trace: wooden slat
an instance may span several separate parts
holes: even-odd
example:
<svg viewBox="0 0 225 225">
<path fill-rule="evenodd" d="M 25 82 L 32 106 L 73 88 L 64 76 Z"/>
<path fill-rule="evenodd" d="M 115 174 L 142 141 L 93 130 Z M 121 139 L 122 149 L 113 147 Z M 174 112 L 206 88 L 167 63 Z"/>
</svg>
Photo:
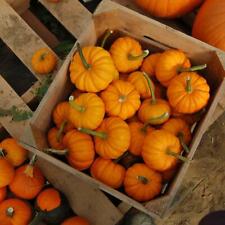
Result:
<svg viewBox="0 0 225 225">
<path fill-rule="evenodd" d="M 60 1 L 59 3 L 55 4 L 50 2 L 46 0 L 40 0 L 40 1 L 62 24 L 74 37 L 78 38 L 79 36 L 85 28 L 88 23 L 91 22 L 92 16 L 92 15 L 78 0 L 74 0 Z"/>
<path fill-rule="evenodd" d="M 17 56 L 38 79 L 40 79 L 44 76 L 42 76 L 35 74 L 32 68 L 31 63 L 31 59 L 34 52 L 41 48 L 46 47 L 48 48 L 47 44 L 36 34 L 12 8 L 5 0 L 0 0 L 0 37 Z"/>
<path fill-rule="evenodd" d="M 29 7 L 30 3 L 30 0 L 6 0 L 6 2 L 7 2 L 20 14 L 21 14 L 26 11 Z"/>
</svg>

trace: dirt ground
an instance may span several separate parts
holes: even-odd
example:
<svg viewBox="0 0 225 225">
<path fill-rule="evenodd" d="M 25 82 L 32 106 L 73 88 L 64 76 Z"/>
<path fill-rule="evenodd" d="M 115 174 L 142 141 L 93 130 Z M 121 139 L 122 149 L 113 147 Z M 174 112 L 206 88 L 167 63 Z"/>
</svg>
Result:
<svg viewBox="0 0 225 225">
<path fill-rule="evenodd" d="M 225 190 L 224 192 L 225 179 L 225 112 L 209 129 L 205 134 L 200 144 L 191 166 L 189 168 L 186 176 L 184 181 L 184 185 L 190 188 L 191 184 L 199 184 L 194 191 L 189 194 L 184 201 L 177 206 L 175 211 L 166 219 L 163 221 L 156 221 L 156 225 L 197 225 L 201 219 L 203 217 L 207 214 L 212 211 L 218 210 L 225 209 Z"/>
</svg>

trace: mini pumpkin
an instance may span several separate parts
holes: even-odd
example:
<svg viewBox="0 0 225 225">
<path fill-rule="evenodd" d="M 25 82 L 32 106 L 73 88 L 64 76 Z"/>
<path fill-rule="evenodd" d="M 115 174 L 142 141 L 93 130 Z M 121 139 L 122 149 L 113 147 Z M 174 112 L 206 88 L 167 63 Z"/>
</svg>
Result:
<svg viewBox="0 0 225 225">
<path fill-rule="evenodd" d="M 7 194 L 7 187 L 4 187 L 0 188 L 0 203 L 6 198 Z"/>
<path fill-rule="evenodd" d="M 81 94 L 78 98 L 74 99 L 71 95 L 69 101 L 70 106 L 69 115 L 68 114 L 69 120 L 76 128 L 83 127 L 90 129 L 96 129 L 101 123 L 104 117 L 105 113 L 105 108 L 103 100 L 95 94 L 93 93 L 83 93 L 85 94 Z"/>
<path fill-rule="evenodd" d="M 1 203 L 0 204 L 0 217 L 1 225 L 27 225 L 31 221 L 32 215 L 32 209 L 30 205 L 22 200 L 16 198 L 12 198 L 6 200 Z"/>
<path fill-rule="evenodd" d="M 100 157 L 98 157 L 94 162 L 91 167 L 91 175 L 96 179 L 111 187 L 116 189 L 122 186 L 124 179 L 125 175 L 125 171 L 126 171 L 124 167 L 120 165 L 109 159 L 104 159 Z"/>
<path fill-rule="evenodd" d="M 155 129 L 153 128 L 147 124 L 145 126 L 143 123 L 139 122 L 132 122 L 127 125 L 129 125 L 131 137 L 130 142 L 129 150 L 132 154 L 136 156 L 140 156 L 141 155 L 142 147 L 144 140 L 147 134 L 153 131 Z"/>
<path fill-rule="evenodd" d="M 37 50 L 34 54 L 31 61 L 32 67 L 35 72 L 39 74 L 47 74 L 53 71 L 55 68 L 57 64 L 57 60 L 56 56 L 50 49 L 46 48 L 42 48 L 42 49 Z"/>
<path fill-rule="evenodd" d="M 134 39 L 130 37 L 119 37 L 121 38 L 116 39 L 112 45 L 111 44 L 110 51 L 111 55 L 117 69 L 120 73 L 127 73 L 132 72 L 138 69 L 141 65 L 144 57 L 145 57 L 149 54 L 148 50 L 143 51 L 141 46 L 139 42 Z"/>
<path fill-rule="evenodd" d="M 143 74 L 147 80 L 151 93 L 151 99 L 145 99 L 142 103 L 140 108 L 139 109 L 138 113 L 138 117 L 143 123 L 147 123 L 153 125 L 157 125 L 161 124 L 165 122 L 169 119 L 171 111 L 169 104 L 166 100 L 160 99 L 155 98 L 155 94 L 153 88 L 152 82 L 147 74 L 144 72 Z"/>
<path fill-rule="evenodd" d="M 77 48 L 78 52 L 74 56 L 70 65 L 70 74 L 71 82 L 80 90 L 88 92 L 98 92 L 105 89 L 112 81 L 118 74 L 115 67 L 114 63 L 110 55 L 107 51 L 100 47 L 88 46 L 81 49 L 80 45 L 77 43 Z"/>
<path fill-rule="evenodd" d="M 10 191 L 16 196 L 20 198 L 30 200 L 35 198 L 44 186 L 45 184 L 45 179 L 41 170 L 35 165 L 37 155 L 34 155 L 31 159 L 29 163 L 22 166 L 16 169 L 16 172 L 14 178 L 10 184 L 9 187 Z"/>
<path fill-rule="evenodd" d="M 178 118 L 171 118 L 173 119 L 169 119 L 165 124 L 163 124 L 162 128 L 167 131 L 173 134 L 178 137 L 181 145 L 186 152 L 189 153 L 188 143 L 189 144 L 191 140 L 191 133 L 189 125 L 183 120 Z"/>
<path fill-rule="evenodd" d="M 137 163 L 139 164 L 135 164 L 129 168 L 126 172 L 124 183 L 125 192 L 131 197 L 136 200 L 141 202 L 146 201 L 148 201 L 159 195 L 162 188 L 162 178 L 160 174 L 149 168 L 144 164 L 142 163 Z"/>
<path fill-rule="evenodd" d="M 109 116 L 117 116 L 125 120 L 128 118 L 133 116 L 140 106 L 141 102 L 140 101 L 140 96 L 138 92 L 132 84 L 126 81 L 118 80 L 110 84 L 107 89 L 102 92 L 101 93 L 101 97 L 105 104 L 105 109 Z M 87 128 L 89 127 L 85 126 L 83 126 Z"/>
<path fill-rule="evenodd" d="M 75 216 L 73 217 L 68 218 L 62 223 L 60 224 L 62 225 L 90 225 L 90 224 L 85 218 L 77 216 Z"/>
<path fill-rule="evenodd" d="M 144 141 L 142 149 L 142 156 L 145 163 L 151 168 L 157 171 L 165 171 L 170 169 L 177 165 L 178 159 L 180 159 L 184 161 L 188 160 L 184 157 L 180 155 L 181 151 L 181 148 L 179 140 L 176 136 L 164 130 L 156 130 L 147 135 Z"/>
<path fill-rule="evenodd" d="M 27 150 L 26 150 L 18 144 L 18 142 L 13 138 L 5 138 L 0 144 L 0 148 L 3 152 L 5 156 L 5 157 L 14 167 L 19 166 L 24 163 L 27 158 Z"/>
<path fill-rule="evenodd" d="M 130 142 L 130 132 L 129 127 L 127 123 L 121 119 L 117 117 L 111 117 L 104 119 L 100 126 L 98 127 L 96 131 L 91 130 L 84 128 L 80 128 L 79 131 L 86 133 L 87 133 L 94 136 L 95 148 L 96 152 L 103 158 L 108 159 L 116 159 L 118 158 L 126 152 L 129 146 Z"/>
<path fill-rule="evenodd" d="M 51 148 L 59 150 L 61 150 L 65 149 L 65 146 L 63 144 L 63 136 L 59 133 L 59 129 L 55 127 L 51 128 L 48 132 L 47 139 L 48 137 L 48 142 Z"/>
<path fill-rule="evenodd" d="M 191 114 L 197 112 L 206 106 L 210 97 L 210 88 L 205 79 L 196 73 L 194 72 L 184 72 L 172 80 L 167 90 L 167 94 L 170 104 L 175 110 L 176 111 L 180 113 Z"/>
</svg>

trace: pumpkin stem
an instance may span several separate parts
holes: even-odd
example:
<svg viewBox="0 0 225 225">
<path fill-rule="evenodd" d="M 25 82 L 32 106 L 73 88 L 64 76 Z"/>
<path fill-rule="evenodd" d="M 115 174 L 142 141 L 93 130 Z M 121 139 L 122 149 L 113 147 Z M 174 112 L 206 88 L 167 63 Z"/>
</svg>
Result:
<svg viewBox="0 0 225 225">
<path fill-rule="evenodd" d="M 41 224 L 42 221 L 44 217 L 45 216 L 43 212 L 37 212 L 36 210 L 35 215 L 33 219 L 29 224 L 30 225 L 37 225 Z"/>
<path fill-rule="evenodd" d="M 207 64 L 202 64 L 204 65 L 199 65 L 188 68 L 179 68 L 178 71 L 179 73 L 184 72 L 192 72 L 202 70 L 206 68 L 207 68 Z"/>
<path fill-rule="evenodd" d="M 122 159 L 130 154 L 127 150 L 124 154 L 123 154 L 118 158 L 113 160 L 114 163 L 120 163 L 118 162 L 122 160 Z"/>
<path fill-rule="evenodd" d="M 74 96 L 71 95 L 69 98 L 69 103 L 72 108 L 80 112 L 84 112 L 85 111 L 85 107 L 77 104 L 75 102 Z"/>
<path fill-rule="evenodd" d="M 45 57 L 49 54 L 46 52 L 40 55 L 40 61 L 46 60 L 45 59 Z"/>
<path fill-rule="evenodd" d="M 68 153 L 68 149 L 59 150 L 48 148 L 44 149 L 44 152 L 49 153 L 50 153 L 63 156 L 67 154 Z"/>
<path fill-rule="evenodd" d="M 83 54 L 81 47 L 79 43 L 77 43 L 77 49 L 80 57 L 83 65 L 85 68 L 86 70 L 87 68 L 87 70 L 91 68 L 91 65 L 87 63 L 87 62 Z"/>
<path fill-rule="evenodd" d="M 57 141 L 60 142 L 62 134 L 66 125 L 67 125 L 67 121 L 64 121 L 60 126 L 60 127 L 57 133 Z"/>
<path fill-rule="evenodd" d="M 170 113 L 166 112 L 161 115 L 157 117 L 153 117 L 148 120 L 144 125 L 144 127 L 149 125 L 150 123 L 151 125 L 151 122 L 158 120 L 169 118 L 169 114 Z"/>
<path fill-rule="evenodd" d="M 9 217 L 13 217 L 15 211 L 13 207 L 10 207 L 6 209 L 6 215 Z"/>
<path fill-rule="evenodd" d="M 100 47 L 104 48 L 106 42 L 111 34 L 113 34 L 114 31 L 109 29 L 107 29 L 104 36 L 102 41 Z"/>
<path fill-rule="evenodd" d="M 28 165 L 27 165 L 25 170 L 24 173 L 28 176 L 32 178 L 33 178 L 34 168 L 35 163 L 37 159 L 37 155 L 33 155 Z"/>
<path fill-rule="evenodd" d="M 141 176 L 137 176 L 137 178 L 141 183 L 146 185 L 147 184 L 150 182 L 149 179 L 145 178 L 147 177 Z"/>
<path fill-rule="evenodd" d="M 166 154 L 174 157 L 184 162 L 190 162 L 188 161 L 190 160 L 185 157 L 179 154 L 174 152 L 169 149 L 166 151 Z"/>
<path fill-rule="evenodd" d="M 191 81 L 191 77 L 188 76 L 186 80 L 186 92 L 190 94 L 191 92 L 192 94 L 192 88 Z"/>
<path fill-rule="evenodd" d="M 146 80 L 147 80 L 148 86 L 150 90 L 151 96 L 151 102 L 152 104 L 156 104 L 156 99 L 154 89 L 153 83 L 147 73 L 143 72 L 143 74 Z"/>
<path fill-rule="evenodd" d="M 120 96 L 118 101 L 121 103 L 125 102 L 127 98 L 125 95 L 122 95 Z"/>
<path fill-rule="evenodd" d="M 78 128 L 77 129 L 77 130 L 83 133 L 84 133 L 94 136 L 98 137 L 102 139 L 106 139 L 107 137 L 107 133 L 103 132 L 99 132 L 91 130 L 86 128 L 80 128 L 82 127 Z"/>
<path fill-rule="evenodd" d="M 181 144 L 181 145 L 186 153 L 189 153 L 190 151 L 187 145 L 185 144 L 184 139 L 184 134 L 181 132 L 179 132 L 178 135 L 177 135 Z"/>
<path fill-rule="evenodd" d="M 141 55 L 135 56 L 131 54 L 128 54 L 128 60 L 133 61 L 145 58 L 149 53 L 149 50 L 144 50 Z"/>
<path fill-rule="evenodd" d="M 5 157 L 6 155 L 3 148 L 0 148 L 0 157 Z"/>
</svg>

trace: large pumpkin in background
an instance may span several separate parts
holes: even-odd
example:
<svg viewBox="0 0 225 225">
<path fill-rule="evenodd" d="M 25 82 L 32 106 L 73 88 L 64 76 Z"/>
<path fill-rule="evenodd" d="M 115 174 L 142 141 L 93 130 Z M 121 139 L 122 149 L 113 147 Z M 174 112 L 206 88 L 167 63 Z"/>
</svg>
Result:
<svg viewBox="0 0 225 225">
<path fill-rule="evenodd" d="M 194 23 L 193 30 L 192 32 L 193 36 L 207 43 L 212 45 L 225 51 L 225 1 L 223 0 L 206 0 L 205 2 L 200 9 L 199 13 L 198 13 Z"/>
<path fill-rule="evenodd" d="M 191 11 L 202 2 L 204 1 L 202 0 L 155 0 L 135 0 L 137 4 L 138 5 L 143 9 L 148 12 L 153 16 L 163 18 L 174 18 L 179 17 Z"/>
</svg>

